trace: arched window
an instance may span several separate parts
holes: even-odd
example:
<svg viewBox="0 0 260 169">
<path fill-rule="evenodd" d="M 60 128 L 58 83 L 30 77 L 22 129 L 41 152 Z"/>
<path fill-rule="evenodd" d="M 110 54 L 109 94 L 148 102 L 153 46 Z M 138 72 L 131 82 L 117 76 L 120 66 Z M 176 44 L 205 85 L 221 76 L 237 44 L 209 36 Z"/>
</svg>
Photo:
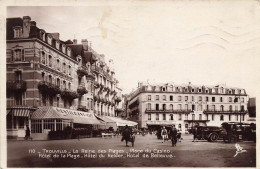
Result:
<svg viewBox="0 0 260 169">
<path fill-rule="evenodd" d="M 170 104 L 170 110 L 173 110 L 173 104 Z"/>
<path fill-rule="evenodd" d="M 220 111 L 224 111 L 224 106 L 222 104 L 220 107 Z"/>
<path fill-rule="evenodd" d="M 174 118 L 173 114 L 170 114 L 170 120 L 174 120 Z"/>
</svg>

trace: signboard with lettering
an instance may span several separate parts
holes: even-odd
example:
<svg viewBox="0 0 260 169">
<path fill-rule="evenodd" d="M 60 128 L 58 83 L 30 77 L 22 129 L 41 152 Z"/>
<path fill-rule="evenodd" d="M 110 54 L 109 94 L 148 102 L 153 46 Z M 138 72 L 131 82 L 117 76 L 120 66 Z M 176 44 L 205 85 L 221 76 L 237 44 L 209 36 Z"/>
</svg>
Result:
<svg viewBox="0 0 260 169">
<path fill-rule="evenodd" d="M 81 111 L 71 110 L 59 108 L 54 108 L 57 112 L 62 114 L 65 115 L 77 116 L 90 118 L 94 118 L 94 117 L 93 113 L 83 112 Z"/>
</svg>

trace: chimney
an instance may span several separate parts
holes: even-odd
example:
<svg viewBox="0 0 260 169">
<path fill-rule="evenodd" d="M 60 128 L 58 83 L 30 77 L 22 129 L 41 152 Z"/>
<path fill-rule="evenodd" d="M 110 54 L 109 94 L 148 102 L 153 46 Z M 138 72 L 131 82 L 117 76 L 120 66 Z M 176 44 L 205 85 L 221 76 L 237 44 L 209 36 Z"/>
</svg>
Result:
<svg viewBox="0 0 260 169">
<path fill-rule="evenodd" d="M 30 24 L 32 26 L 36 26 L 36 22 L 35 21 L 31 21 Z"/>
<path fill-rule="evenodd" d="M 73 39 L 73 44 L 77 44 L 77 39 Z"/>
<path fill-rule="evenodd" d="M 31 18 L 28 16 L 23 16 L 23 36 L 24 38 L 28 38 L 30 33 L 30 24 Z"/>
<path fill-rule="evenodd" d="M 81 42 L 83 46 L 83 50 L 88 50 L 88 40 L 86 39 L 82 39 Z"/>
<path fill-rule="evenodd" d="M 52 37 L 56 40 L 59 40 L 59 33 L 51 33 Z"/>
</svg>

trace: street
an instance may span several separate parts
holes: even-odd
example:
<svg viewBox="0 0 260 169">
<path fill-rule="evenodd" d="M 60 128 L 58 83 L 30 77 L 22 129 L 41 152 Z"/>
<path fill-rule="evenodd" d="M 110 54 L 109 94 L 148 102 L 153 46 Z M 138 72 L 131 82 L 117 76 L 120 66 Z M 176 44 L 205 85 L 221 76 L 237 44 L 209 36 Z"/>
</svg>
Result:
<svg viewBox="0 0 260 169">
<path fill-rule="evenodd" d="M 237 142 L 246 152 L 240 153 L 239 152 L 235 158 L 236 150 L 235 144 L 227 144 L 220 140 L 220 141 L 214 143 L 205 141 L 192 142 L 193 136 L 191 135 L 182 135 L 183 139 L 181 143 L 178 142 L 176 147 L 171 147 L 171 143 L 169 140 L 162 144 L 162 140 L 158 140 L 155 135 L 144 135 L 146 136 L 137 135 L 134 147 L 130 146 L 126 147 L 120 136 L 112 138 L 90 138 L 67 140 L 37 141 L 22 141 L 8 140 L 7 146 L 8 150 L 7 157 L 7 166 L 10 167 L 256 167 L 256 143 L 252 142 Z"/>
</svg>

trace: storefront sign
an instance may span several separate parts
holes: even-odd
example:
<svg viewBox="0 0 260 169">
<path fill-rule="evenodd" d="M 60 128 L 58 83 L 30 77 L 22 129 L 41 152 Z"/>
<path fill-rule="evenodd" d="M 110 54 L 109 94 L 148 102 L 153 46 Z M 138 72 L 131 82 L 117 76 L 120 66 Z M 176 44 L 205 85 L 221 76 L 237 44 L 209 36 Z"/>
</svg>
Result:
<svg viewBox="0 0 260 169">
<path fill-rule="evenodd" d="M 59 113 L 68 115 L 79 116 L 85 117 L 94 118 L 93 113 L 81 112 L 82 111 L 70 110 L 58 108 L 55 108 L 55 110 Z"/>
</svg>

